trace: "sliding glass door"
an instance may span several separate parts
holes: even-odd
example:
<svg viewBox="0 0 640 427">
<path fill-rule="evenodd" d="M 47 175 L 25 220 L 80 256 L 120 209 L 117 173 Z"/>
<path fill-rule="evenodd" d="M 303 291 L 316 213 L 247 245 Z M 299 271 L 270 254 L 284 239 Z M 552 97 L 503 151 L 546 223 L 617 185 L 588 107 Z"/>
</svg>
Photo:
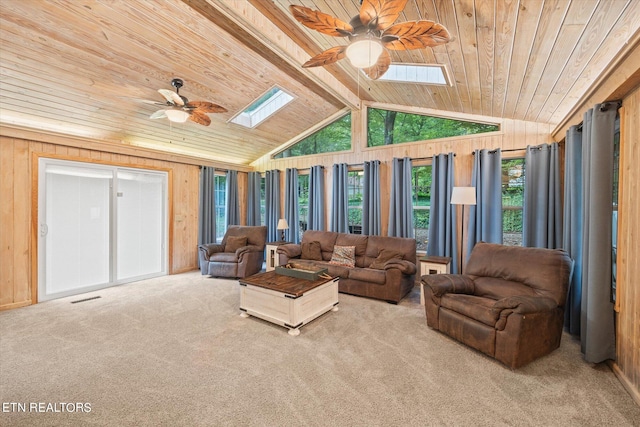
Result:
<svg viewBox="0 0 640 427">
<path fill-rule="evenodd" d="M 38 300 L 42 301 L 89 291 L 144 278 L 166 274 L 167 202 L 167 173 L 47 159 L 40 159 L 39 172 L 39 236 L 38 255 L 39 281 Z"/>
</svg>

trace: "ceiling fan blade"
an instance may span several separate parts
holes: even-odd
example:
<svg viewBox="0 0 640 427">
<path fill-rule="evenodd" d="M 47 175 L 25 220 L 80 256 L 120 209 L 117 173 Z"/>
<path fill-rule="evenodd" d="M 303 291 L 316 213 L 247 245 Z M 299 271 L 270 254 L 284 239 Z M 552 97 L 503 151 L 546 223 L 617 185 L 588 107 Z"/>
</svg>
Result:
<svg viewBox="0 0 640 427">
<path fill-rule="evenodd" d="M 364 68 L 363 71 L 371 80 L 376 80 L 386 73 L 390 66 L 391 62 L 391 57 L 388 51 L 385 48 L 374 66 L 368 68 Z"/>
<path fill-rule="evenodd" d="M 316 11 L 306 7 L 295 5 L 290 5 L 290 10 L 296 20 L 305 26 L 320 32 L 324 34 L 336 37 L 343 37 L 351 35 L 354 30 L 351 25 L 337 18 L 319 11 Z"/>
<path fill-rule="evenodd" d="M 302 66 L 305 68 L 321 66 L 328 65 L 337 62 L 345 57 L 346 46 L 336 46 L 325 51 L 313 57 L 306 62 Z"/>
<path fill-rule="evenodd" d="M 135 101 L 135 102 L 148 104 L 160 106 L 165 106 L 167 105 L 166 102 L 162 102 L 145 99 L 135 98 L 123 98 L 121 99 L 126 99 Z"/>
<path fill-rule="evenodd" d="M 446 43 L 450 40 L 450 35 L 446 28 L 440 24 L 427 20 L 407 22 L 394 25 L 386 30 L 382 34 L 381 39 L 385 47 L 392 50 L 404 50 L 421 49 L 427 47 L 432 47 Z"/>
<path fill-rule="evenodd" d="M 186 103 L 186 108 L 191 108 L 200 112 L 207 113 L 223 113 L 228 111 L 227 109 L 219 105 L 210 102 L 202 101 L 194 101 Z"/>
<path fill-rule="evenodd" d="M 183 106 L 184 102 L 182 98 L 177 93 L 170 90 L 163 89 L 159 89 L 158 91 L 167 101 L 168 102 L 174 105 Z"/>
<path fill-rule="evenodd" d="M 158 119 L 165 118 L 167 117 L 164 109 L 156 111 L 152 115 L 151 113 L 150 119 Z"/>
<path fill-rule="evenodd" d="M 359 13 L 362 24 L 370 29 L 383 30 L 393 24 L 405 7 L 408 0 L 363 0 Z"/>
<path fill-rule="evenodd" d="M 188 119 L 194 122 L 205 126 L 209 126 L 211 122 L 211 120 L 206 114 L 201 112 L 197 110 L 193 110 L 190 115 Z"/>
</svg>

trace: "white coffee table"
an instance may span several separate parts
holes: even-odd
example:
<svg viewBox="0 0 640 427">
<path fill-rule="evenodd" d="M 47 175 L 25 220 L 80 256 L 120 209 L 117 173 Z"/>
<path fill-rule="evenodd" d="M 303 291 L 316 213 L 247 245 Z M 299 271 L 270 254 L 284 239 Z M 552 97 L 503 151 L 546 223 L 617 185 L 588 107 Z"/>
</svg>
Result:
<svg viewBox="0 0 640 427">
<path fill-rule="evenodd" d="M 295 336 L 299 335 L 301 327 L 328 311 L 338 311 L 338 278 L 313 280 L 306 280 L 278 274 L 274 271 L 269 271 L 239 280 L 241 286 L 240 315 L 244 317 L 254 316 L 289 329 L 288 334 Z"/>
</svg>

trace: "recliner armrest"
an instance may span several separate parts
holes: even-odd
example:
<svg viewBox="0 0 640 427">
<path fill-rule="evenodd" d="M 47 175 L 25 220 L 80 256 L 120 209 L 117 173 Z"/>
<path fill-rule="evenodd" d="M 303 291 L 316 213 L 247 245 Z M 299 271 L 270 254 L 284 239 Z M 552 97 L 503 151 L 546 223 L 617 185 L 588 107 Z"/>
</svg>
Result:
<svg viewBox="0 0 640 427">
<path fill-rule="evenodd" d="M 205 254 L 207 259 L 213 254 L 219 252 L 224 252 L 224 250 L 225 246 L 221 244 L 216 244 L 210 243 L 212 244 L 203 244 L 199 245 L 199 251 L 203 252 L 203 254 Z"/>
<path fill-rule="evenodd" d="M 516 313 L 523 314 L 528 314 L 552 311 L 558 307 L 557 303 L 552 299 L 548 297 L 532 296 L 519 295 L 505 298 L 498 300 L 494 305 L 495 308 L 500 309 L 509 309 Z"/>
<path fill-rule="evenodd" d="M 476 286 L 470 276 L 455 274 L 435 274 L 433 275 L 424 275 L 421 277 L 421 281 L 424 285 L 429 287 L 435 297 L 440 297 L 446 293 L 473 294 Z"/>
<path fill-rule="evenodd" d="M 248 246 L 241 247 L 236 250 L 236 254 L 239 259 L 243 254 L 253 252 L 261 252 L 265 249 L 261 247 L 256 245 L 246 245 Z"/>
<path fill-rule="evenodd" d="M 416 265 L 409 261 L 405 260 L 391 259 L 384 265 L 384 269 L 386 270 L 394 268 L 400 270 L 403 274 L 407 275 L 411 275 L 416 273 L 417 269 Z"/>
</svg>

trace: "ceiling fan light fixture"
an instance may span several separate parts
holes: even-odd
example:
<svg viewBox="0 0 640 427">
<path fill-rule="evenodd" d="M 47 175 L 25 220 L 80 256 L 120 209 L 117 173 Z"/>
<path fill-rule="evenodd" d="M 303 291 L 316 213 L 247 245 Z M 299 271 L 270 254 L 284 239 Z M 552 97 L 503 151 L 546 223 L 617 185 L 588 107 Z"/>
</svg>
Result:
<svg viewBox="0 0 640 427">
<path fill-rule="evenodd" d="M 355 68 L 368 68 L 375 65 L 383 51 L 384 48 L 380 42 L 372 39 L 364 39 L 351 43 L 346 49 L 345 54 Z"/>
<path fill-rule="evenodd" d="M 188 112 L 182 110 L 166 109 L 165 113 L 167 117 L 171 122 L 175 122 L 182 123 L 186 122 L 189 117 L 190 116 Z"/>
</svg>

